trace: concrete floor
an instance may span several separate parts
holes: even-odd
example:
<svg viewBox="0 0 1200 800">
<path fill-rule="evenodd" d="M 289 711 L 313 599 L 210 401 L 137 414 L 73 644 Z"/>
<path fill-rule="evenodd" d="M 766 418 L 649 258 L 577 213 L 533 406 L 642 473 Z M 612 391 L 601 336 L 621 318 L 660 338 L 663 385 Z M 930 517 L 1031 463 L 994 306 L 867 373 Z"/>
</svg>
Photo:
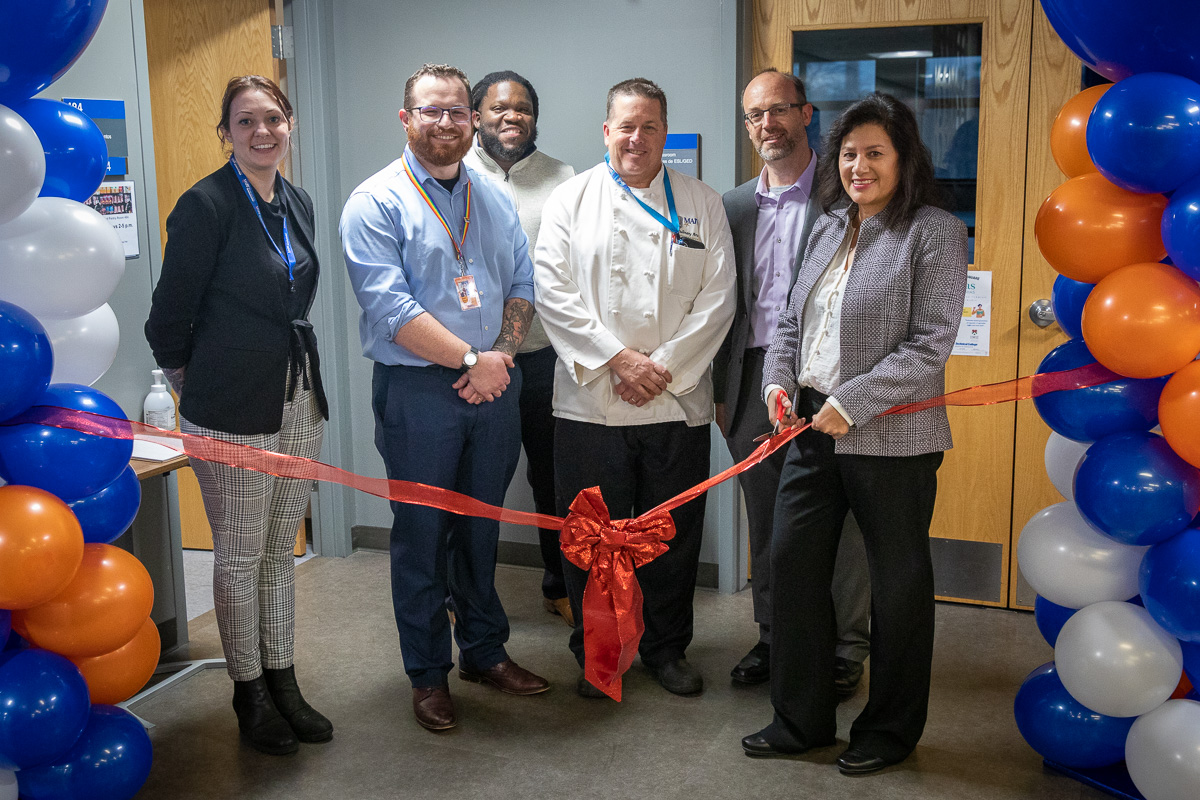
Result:
<svg viewBox="0 0 1200 800">
<path fill-rule="evenodd" d="M 1023 676 L 1053 655 L 1037 632 L 1032 615 L 953 605 L 939 605 L 933 694 L 927 731 L 914 756 L 902 765 L 863 779 L 842 777 L 833 764 L 842 746 L 782 759 L 754 760 L 743 755 L 738 740 L 770 721 L 769 688 L 732 686 L 727 672 L 755 640 L 748 591 L 730 597 L 703 590 L 696 595 L 696 636 L 688 657 L 704 673 L 708 688 L 697 698 L 666 694 L 637 664 L 626 677 L 624 703 L 579 698 L 573 689 L 579 672 L 566 648 L 567 627 L 541 608 L 538 572 L 520 567 L 500 567 L 496 581 L 511 621 L 510 656 L 552 681 L 552 691 L 536 697 L 513 697 L 450 677 L 460 725 L 437 735 L 420 728 L 412 717 L 409 685 L 403 673 L 388 591 L 388 558 L 382 554 L 358 553 L 346 559 L 315 558 L 297 567 L 297 674 L 308 699 L 335 722 L 335 739 L 284 758 L 260 755 L 239 744 L 230 681 L 222 670 L 209 670 L 160 692 L 135 710 L 153 724 L 154 768 L 139 798 L 251 798 L 324 799 L 425 798 L 605 798 L 865 798 L 957 800 L 1025 798 L 1096 800 L 1107 796 L 1043 768 L 1039 757 L 1023 743 L 1012 717 L 1012 700 Z M 192 620 L 190 658 L 218 657 L 221 651 L 212 613 Z M 841 743 L 866 697 L 862 689 L 839 712 Z"/>
</svg>

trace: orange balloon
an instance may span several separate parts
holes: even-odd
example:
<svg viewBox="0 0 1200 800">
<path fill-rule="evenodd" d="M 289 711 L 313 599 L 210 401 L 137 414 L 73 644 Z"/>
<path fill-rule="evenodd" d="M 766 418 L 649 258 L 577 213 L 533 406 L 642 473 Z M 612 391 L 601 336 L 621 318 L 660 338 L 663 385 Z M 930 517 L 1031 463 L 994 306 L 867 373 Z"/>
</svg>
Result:
<svg viewBox="0 0 1200 800">
<path fill-rule="evenodd" d="M 1170 699 L 1184 699 L 1188 694 L 1192 690 L 1193 686 L 1185 671 L 1175 691 L 1171 694 Z"/>
<path fill-rule="evenodd" d="M 1166 384 L 1160 397 L 1158 408 L 1160 426 L 1164 436 L 1175 453 L 1194 466 L 1200 467 L 1200 398 L 1200 362 L 1191 362 L 1176 372 Z"/>
<path fill-rule="evenodd" d="M 21 485 L 0 486 L 0 609 L 25 609 L 44 603 L 59 593 L 71 581 L 79 567 L 84 549 L 83 535 L 79 523 L 68 506 L 56 496 L 37 488 Z"/>
<path fill-rule="evenodd" d="M 1035 220 L 1035 235 L 1042 254 L 1056 271 L 1076 281 L 1096 283 L 1113 271 L 1132 263 L 1160 261 L 1167 255 L 1161 233 L 1161 220 L 1168 201 L 1162 194 L 1136 194 L 1117 187 L 1098 173 L 1088 173 L 1070 179 L 1055 190 L 1042 205 Z"/>
<path fill-rule="evenodd" d="M 153 585 L 147 570 L 132 554 L 108 544 L 88 543 L 85 547 L 81 564 L 73 580 L 61 592 L 45 603 L 13 614 L 27 632 L 27 638 L 39 647 L 70 657 L 98 656 L 120 648 L 134 637 L 151 611 L 153 603 Z"/>
<path fill-rule="evenodd" d="M 78 668 L 88 684 L 91 702 L 95 704 L 115 704 L 127 700 L 144 687 L 154 672 L 159 660 L 161 644 L 158 628 L 148 616 L 133 639 L 114 651 L 98 656 L 82 658 L 74 657 L 70 659 Z"/>
<path fill-rule="evenodd" d="M 1067 101 L 1057 115 L 1051 128 L 1050 141 L 1053 158 L 1062 172 L 1071 177 L 1098 171 L 1088 152 L 1086 142 L 1086 127 L 1088 119 L 1097 101 L 1113 84 L 1104 84 L 1085 89 Z"/>
<path fill-rule="evenodd" d="M 1100 281 L 1089 295 L 1082 312 L 1082 333 L 1089 350 L 1101 364 L 1122 375 L 1135 378 L 1149 378 L 1167 375 L 1183 368 L 1200 353 L 1200 288 L 1195 281 L 1174 267 L 1158 263 L 1137 263 L 1117 270 Z"/>
</svg>

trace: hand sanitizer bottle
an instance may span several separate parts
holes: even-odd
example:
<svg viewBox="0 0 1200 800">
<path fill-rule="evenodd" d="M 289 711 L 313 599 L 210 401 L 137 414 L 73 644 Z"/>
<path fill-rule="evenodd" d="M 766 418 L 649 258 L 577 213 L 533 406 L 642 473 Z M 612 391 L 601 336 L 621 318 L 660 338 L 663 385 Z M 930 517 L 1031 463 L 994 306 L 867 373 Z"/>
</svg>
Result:
<svg viewBox="0 0 1200 800">
<path fill-rule="evenodd" d="M 176 423 L 176 408 L 174 400 L 164 381 L 163 371 L 155 368 L 152 372 L 154 381 L 150 393 L 146 396 L 143 407 L 145 423 L 165 430 L 174 430 Z"/>
</svg>

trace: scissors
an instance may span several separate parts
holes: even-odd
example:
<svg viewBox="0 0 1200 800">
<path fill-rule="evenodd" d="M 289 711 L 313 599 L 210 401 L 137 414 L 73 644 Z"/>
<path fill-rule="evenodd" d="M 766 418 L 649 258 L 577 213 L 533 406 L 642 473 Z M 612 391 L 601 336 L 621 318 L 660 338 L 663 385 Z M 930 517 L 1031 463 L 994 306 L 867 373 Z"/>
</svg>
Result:
<svg viewBox="0 0 1200 800">
<path fill-rule="evenodd" d="M 772 431 L 754 438 L 753 442 L 757 443 L 765 441 L 780 433 L 782 429 L 781 425 L 784 414 L 784 408 L 783 403 L 787 398 L 786 392 L 781 389 L 776 396 L 776 419 Z"/>
</svg>

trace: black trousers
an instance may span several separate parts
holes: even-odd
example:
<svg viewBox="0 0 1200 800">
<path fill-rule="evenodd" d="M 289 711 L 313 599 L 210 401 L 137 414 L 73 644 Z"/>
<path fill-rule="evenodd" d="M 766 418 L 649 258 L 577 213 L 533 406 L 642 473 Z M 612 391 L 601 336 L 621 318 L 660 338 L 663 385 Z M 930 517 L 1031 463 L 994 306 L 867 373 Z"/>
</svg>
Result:
<svg viewBox="0 0 1200 800">
<path fill-rule="evenodd" d="M 565 515 L 578 492 L 599 485 L 612 519 L 634 518 L 709 477 L 709 425 L 689 428 L 684 422 L 614 427 L 561 419 L 556 420 L 555 443 L 556 490 L 559 515 Z M 677 530 L 667 552 L 635 571 L 644 597 L 643 612 L 645 632 L 638 650 L 643 663 L 652 668 L 683 657 L 693 635 L 693 598 L 702 537 L 706 495 L 700 497 L 671 512 Z M 570 647 L 581 667 L 584 661 L 582 600 L 588 573 L 563 559 L 564 576 L 576 624 L 570 638 Z"/>
<path fill-rule="evenodd" d="M 834 439 L 810 429 L 797 437 L 790 446 L 781 477 L 772 552 L 773 590 L 771 693 L 776 718 L 762 735 L 774 744 L 792 747 L 817 747 L 835 741 L 837 704 L 832 671 L 837 638 L 831 585 L 843 520 L 852 510 L 863 532 L 872 589 L 870 650 L 872 662 L 868 703 L 851 727 L 850 745 L 890 760 L 902 760 L 915 748 L 926 722 L 934 635 L 934 584 L 928 537 L 937 489 L 936 472 L 944 457 L 940 451 L 906 458 L 834 454 Z M 824 399 L 806 389 L 807 412 L 797 412 L 810 418 Z"/>
<path fill-rule="evenodd" d="M 536 513 L 552 515 L 556 514 L 553 449 L 555 420 L 552 407 L 554 374 L 557 354 L 551 346 L 527 353 L 519 353 L 513 358 L 522 375 L 520 398 L 521 440 L 526 454 L 527 468 L 526 476 L 531 487 Z M 558 529 L 539 529 L 539 544 L 544 567 L 542 591 L 545 598 L 557 599 L 567 596 L 563 573 Z"/>
</svg>

